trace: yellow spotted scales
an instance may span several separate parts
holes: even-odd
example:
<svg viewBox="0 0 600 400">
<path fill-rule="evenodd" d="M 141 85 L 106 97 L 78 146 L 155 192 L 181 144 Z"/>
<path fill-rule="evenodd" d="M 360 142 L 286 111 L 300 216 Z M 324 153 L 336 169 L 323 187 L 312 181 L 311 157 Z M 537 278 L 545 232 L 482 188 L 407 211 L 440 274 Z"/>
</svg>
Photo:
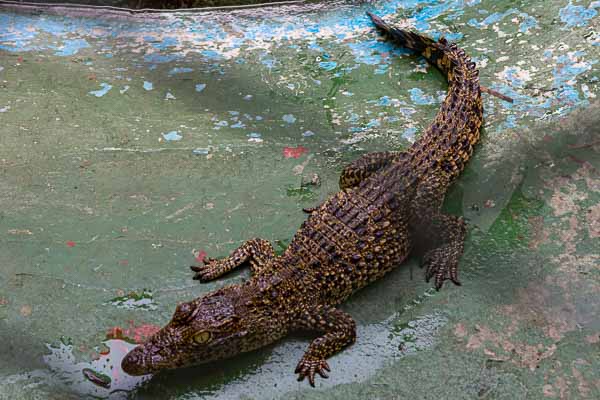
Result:
<svg viewBox="0 0 600 400">
<path fill-rule="evenodd" d="M 265 346 L 282 338 L 292 331 L 307 330 L 319 335 L 310 345 L 296 368 L 300 381 L 306 377 L 313 386 L 316 373 L 326 378 L 329 368 L 326 359 L 355 341 L 356 329 L 353 317 L 335 307 L 353 293 L 380 278 L 412 254 L 421 255 L 427 281 L 433 277 L 438 290 L 446 279 L 459 284 L 457 273 L 459 259 L 462 255 L 466 229 L 462 218 L 441 213 L 440 209 L 448 187 L 463 169 L 479 139 L 483 110 L 477 68 L 464 51 L 442 39 L 435 41 L 415 33 L 393 28 L 376 16 L 369 14 L 377 27 L 396 43 L 421 54 L 447 76 L 449 87 L 448 94 L 433 122 L 414 145 L 404 152 L 369 153 L 345 168 L 340 179 L 340 190 L 319 206 L 309 210 L 310 214 L 281 256 L 276 256 L 270 243 L 262 239 L 249 240 L 223 260 L 205 259 L 203 266 L 191 267 L 200 281 L 213 280 L 248 261 L 253 277 L 242 284 L 228 286 L 178 306 L 171 321 L 145 343 L 132 350 L 123 360 L 122 367 L 129 374 L 138 375 L 222 359 Z"/>
</svg>

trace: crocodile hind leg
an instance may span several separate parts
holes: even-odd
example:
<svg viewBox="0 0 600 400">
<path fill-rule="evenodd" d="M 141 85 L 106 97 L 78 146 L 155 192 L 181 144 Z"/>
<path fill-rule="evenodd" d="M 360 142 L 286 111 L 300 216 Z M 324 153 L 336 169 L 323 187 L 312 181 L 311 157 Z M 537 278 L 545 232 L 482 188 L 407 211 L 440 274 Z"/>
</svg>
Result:
<svg viewBox="0 0 600 400">
<path fill-rule="evenodd" d="M 461 285 L 458 279 L 458 264 L 463 252 L 466 233 L 466 224 L 461 217 L 442 213 L 441 208 L 447 188 L 450 182 L 450 176 L 440 170 L 435 170 L 423 181 L 418 186 L 412 209 L 411 224 L 411 232 L 416 247 L 420 248 L 423 252 L 422 264 L 425 268 L 425 277 L 428 282 L 433 277 L 435 288 L 439 290 L 445 280 L 450 280 L 457 285 Z"/>
<path fill-rule="evenodd" d="M 295 329 L 314 331 L 324 334 L 311 342 L 308 349 L 303 356 L 297 366 L 295 372 L 299 374 L 298 379 L 300 382 L 307 376 L 310 384 L 314 388 L 314 380 L 315 374 L 319 374 L 322 378 L 328 378 L 327 372 L 331 370 L 326 360 L 330 357 L 344 348 L 354 343 L 356 336 L 356 324 L 351 316 L 331 306 L 316 306 L 315 308 L 304 311 L 296 322 Z"/>
<path fill-rule="evenodd" d="M 408 153 L 396 151 L 386 151 L 384 152 L 374 152 L 366 154 L 349 164 L 344 168 L 340 176 L 339 182 L 339 186 L 341 190 L 357 186 L 372 174 L 400 159 Z M 309 208 L 303 208 L 303 211 L 310 214 L 316 211 L 319 207 L 313 207 Z"/>
<path fill-rule="evenodd" d="M 458 216 L 440 214 L 435 219 L 434 225 L 439 233 L 443 233 L 446 239 L 444 243 L 426 252 L 423 257 L 422 264 L 425 268 L 425 278 L 428 283 L 434 277 L 434 284 L 437 291 L 441 288 L 445 280 L 450 280 L 457 285 L 462 285 L 458 279 L 458 264 L 463 252 L 466 233 L 466 226 L 464 220 Z"/>
<path fill-rule="evenodd" d="M 203 282 L 209 281 L 217 278 L 223 275 L 246 262 L 250 262 L 250 267 L 253 274 L 257 273 L 270 265 L 270 261 L 276 257 L 272 246 L 267 240 L 261 239 L 253 239 L 246 242 L 241 246 L 232 252 L 230 256 L 220 260 L 209 258 L 203 260 L 203 266 L 195 266 L 189 267 L 196 273 L 193 279 Z"/>
</svg>

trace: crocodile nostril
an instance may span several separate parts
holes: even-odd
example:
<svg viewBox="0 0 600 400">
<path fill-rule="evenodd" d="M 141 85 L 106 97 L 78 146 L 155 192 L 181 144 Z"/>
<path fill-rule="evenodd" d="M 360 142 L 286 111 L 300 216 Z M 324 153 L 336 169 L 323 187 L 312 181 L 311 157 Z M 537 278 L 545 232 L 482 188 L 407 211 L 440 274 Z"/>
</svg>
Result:
<svg viewBox="0 0 600 400">
<path fill-rule="evenodd" d="M 136 348 L 128 353 L 123 359 L 121 363 L 121 367 L 125 373 L 135 376 L 142 375 L 146 373 L 145 368 L 146 366 L 144 360 L 143 353 Z"/>
</svg>

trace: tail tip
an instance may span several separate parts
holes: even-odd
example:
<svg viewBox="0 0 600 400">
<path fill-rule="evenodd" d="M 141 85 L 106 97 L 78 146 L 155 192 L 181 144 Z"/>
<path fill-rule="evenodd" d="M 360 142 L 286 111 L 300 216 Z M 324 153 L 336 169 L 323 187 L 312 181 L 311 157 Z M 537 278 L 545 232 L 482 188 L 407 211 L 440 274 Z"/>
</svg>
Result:
<svg viewBox="0 0 600 400">
<path fill-rule="evenodd" d="M 365 12 L 376 25 L 381 27 L 386 26 L 385 22 L 378 16 L 374 14 L 369 11 Z"/>
</svg>

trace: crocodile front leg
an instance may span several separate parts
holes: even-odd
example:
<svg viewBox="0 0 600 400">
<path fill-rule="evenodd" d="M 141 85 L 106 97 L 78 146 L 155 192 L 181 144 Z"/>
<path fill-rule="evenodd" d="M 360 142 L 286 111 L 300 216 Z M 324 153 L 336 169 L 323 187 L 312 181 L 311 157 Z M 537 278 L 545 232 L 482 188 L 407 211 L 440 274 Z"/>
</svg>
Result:
<svg viewBox="0 0 600 400">
<path fill-rule="evenodd" d="M 411 222 L 411 233 L 418 247 L 423 250 L 422 266 L 425 267 L 425 278 L 427 282 L 434 277 L 434 285 L 437 290 L 441 288 L 445 280 L 450 280 L 457 285 L 461 285 L 458 279 L 458 264 L 463 252 L 466 233 L 466 224 L 461 217 L 442 213 L 441 208 L 450 179 L 449 175 L 440 170 L 436 170 L 419 184 L 413 204 Z"/>
<path fill-rule="evenodd" d="M 219 260 L 208 258 L 203 259 L 204 266 L 191 266 L 190 268 L 196 273 L 193 279 L 205 282 L 215 279 L 223 275 L 246 262 L 250 262 L 251 273 L 255 274 L 270 266 L 270 261 L 276 257 L 272 246 L 267 240 L 261 239 L 251 239 L 235 250 L 232 253 L 229 257 Z"/>
<path fill-rule="evenodd" d="M 374 152 L 366 154 L 349 164 L 344 168 L 340 176 L 339 185 L 341 190 L 357 186 L 364 180 L 374 173 L 383 168 L 390 165 L 394 162 L 399 160 L 408 153 L 396 151 L 387 151 L 385 152 Z M 318 207 L 312 207 L 308 208 L 303 208 L 303 212 L 310 214 L 318 210 Z"/>
<path fill-rule="evenodd" d="M 304 312 L 296 323 L 296 329 L 315 331 L 324 334 L 312 341 L 312 342 L 297 366 L 295 372 L 299 374 L 298 380 L 301 381 L 307 376 L 310 384 L 314 388 L 314 378 L 317 373 L 324 378 L 328 377 L 326 371 L 330 371 L 326 359 L 330 357 L 344 348 L 354 343 L 356 336 L 356 324 L 351 316 L 331 306 L 318 306 L 314 308 Z"/>
<path fill-rule="evenodd" d="M 345 167 L 340 176 L 339 187 L 343 190 L 347 188 L 355 187 L 372 174 L 400 159 L 400 158 L 407 153 L 396 151 L 388 151 L 384 152 L 374 152 L 365 154 Z"/>
</svg>

